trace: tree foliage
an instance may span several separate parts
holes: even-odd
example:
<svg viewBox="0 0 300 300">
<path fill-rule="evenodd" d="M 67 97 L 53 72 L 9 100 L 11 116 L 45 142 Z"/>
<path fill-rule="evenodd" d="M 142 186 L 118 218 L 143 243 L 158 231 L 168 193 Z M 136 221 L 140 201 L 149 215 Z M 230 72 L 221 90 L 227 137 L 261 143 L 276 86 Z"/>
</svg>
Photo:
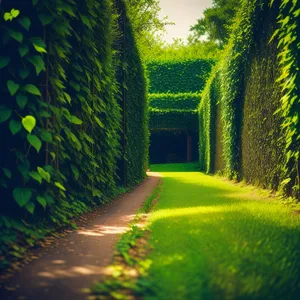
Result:
<svg viewBox="0 0 300 300">
<path fill-rule="evenodd" d="M 204 10 L 204 17 L 198 19 L 195 25 L 191 26 L 190 30 L 192 33 L 189 37 L 189 42 L 191 43 L 200 42 L 203 37 L 207 36 L 208 40 L 216 42 L 222 45 L 227 41 L 230 35 L 231 31 L 231 26 L 233 25 L 235 16 L 240 6 L 240 0 L 213 0 L 213 6 Z"/>
</svg>

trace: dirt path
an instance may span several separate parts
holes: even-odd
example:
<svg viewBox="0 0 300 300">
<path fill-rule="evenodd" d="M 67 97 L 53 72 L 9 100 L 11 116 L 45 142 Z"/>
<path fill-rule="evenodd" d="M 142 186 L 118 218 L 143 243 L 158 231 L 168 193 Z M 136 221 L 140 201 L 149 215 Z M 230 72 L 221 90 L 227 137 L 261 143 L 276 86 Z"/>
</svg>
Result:
<svg viewBox="0 0 300 300">
<path fill-rule="evenodd" d="M 95 217 L 89 224 L 77 230 L 58 240 L 53 247 L 45 251 L 40 258 L 32 262 L 26 266 L 10 280 L 6 287 L 0 290 L 0 299 L 36 299 L 41 300 L 54 299 L 58 300 L 63 299 L 85 299 L 87 295 L 82 292 L 83 289 L 91 287 L 93 281 L 98 280 L 107 271 L 107 267 L 112 260 L 114 248 L 120 234 L 126 230 L 129 223 L 146 198 L 151 195 L 159 180 L 158 173 L 148 173 L 149 177 L 147 180 L 128 194 L 122 196 L 106 207 L 104 212 Z M 9 287 L 16 288 L 16 291 L 8 291 Z"/>
</svg>

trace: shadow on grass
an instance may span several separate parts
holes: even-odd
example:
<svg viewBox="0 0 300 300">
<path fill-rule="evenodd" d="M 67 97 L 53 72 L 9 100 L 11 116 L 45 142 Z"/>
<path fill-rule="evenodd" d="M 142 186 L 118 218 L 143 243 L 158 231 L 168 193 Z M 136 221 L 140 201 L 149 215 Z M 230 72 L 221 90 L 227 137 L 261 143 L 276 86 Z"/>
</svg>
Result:
<svg viewBox="0 0 300 300">
<path fill-rule="evenodd" d="M 271 200 L 228 182 L 198 173 L 177 174 L 164 172 L 164 184 L 160 200 L 151 217 L 152 243 L 154 248 L 150 257 L 152 261 L 149 277 L 154 290 L 155 296 L 150 296 L 145 299 L 300 299 L 300 216 L 293 215 L 289 209 L 282 206 L 279 202 Z"/>
<path fill-rule="evenodd" d="M 150 274 L 153 280 L 152 284 L 158 299 L 299 299 L 300 288 L 299 284 L 300 272 L 300 227 L 292 226 L 288 227 L 286 223 L 279 224 L 280 216 L 277 221 L 267 216 L 256 216 L 246 211 L 226 207 L 222 210 L 212 211 L 204 213 L 199 211 L 186 215 L 172 214 L 172 209 L 167 219 L 163 216 L 154 217 L 152 225 L 154 250 L 150 258 L 153 263 Z"/>
</svg>

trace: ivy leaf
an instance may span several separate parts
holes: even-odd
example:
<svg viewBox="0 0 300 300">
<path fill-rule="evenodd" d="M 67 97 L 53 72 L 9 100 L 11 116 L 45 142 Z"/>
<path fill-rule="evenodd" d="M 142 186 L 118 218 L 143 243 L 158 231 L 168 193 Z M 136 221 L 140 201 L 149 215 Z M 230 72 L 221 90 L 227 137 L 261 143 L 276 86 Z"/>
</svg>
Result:
<svg viewBox="0 0 300 300">
<path fill-rule="evenodd" d="M 29 31 L 31 24 L 31 22 L 29 18 L 28 17 L 24 17 L 18 20 L 21 25 L 28 31 Z"/>
<path fill-rule="evenodd" d="M 16 40 L 20 43 L 22 43 L 23 39 L 23 34 L 21 32 L 15 31 L 11 29 L 9 29 L 8 32 L 11 37 Z"/>
<path fill-rule="evenodd" d="M 13 196 L 15 200 L 18 204 L 21 208 L 22 207 L 28 203 L 32 195 L 31 189 L 27 188 L 15 188 L 13 191 Z"/>
<path fill-rule="evenodd" d="M 34 212 L 35 208 L 35 204 L 32 202 L 28 202 L 25 206 L 25 207 L 29 213 L 30 212 L 32 215 Z"/>
<path fill-rule="evenodd" d="M 53 17 L 50 15 L 43 14 L 39 14 L 38 16 L 43 26 L 45 26 L 49 24 L 53 21 Z"/>
<path fill-rule="evenodd" d="M 26 96 L 21 93 L 19 93 L 16 98 L 17 103 L 20 108 L 23 109 L 24 109 L 24 108 L 26 105 L 28 100 L 27 96 Z"/>
<path fill-rule="evenodd" d="M 33 44 L 33 45 L 36 51 L 40 53 L 47 53 L 46 49 L 37 45 L 34 43 Z"/>
<path fill-rule="evenodd" d="M 41 148 L 42 144 L 41 140 L 36 136 L 34 135 L 28 134 L 27 137 L 28 142 L 35 148 L 37 152 L 39 152 Z"/>
<path fill-rule="evenodd" d="M 0 124 L 4 122 L 10 118 L 12 113 L 12 110 L 5 106 L 2 106 L 1 104 L 0 109 Z"/>
<path fill-rule="evenodd" d="M 19 53 L 21 57 L 24 57 L 29 51 L 29 47 L 27 45 L 23 44 L 19 46 Z"/>
<path fill-rule="evenodd" d="M 15 18 L 20 14 L 20 11 L 15 9 L 12 9 L 10 13 L 11 13 L 12 17 Z"/>
<path fill-rule="evenodd" d="M 8 65 L 10 61 L 10 57 L 4 56 L 0 56 L 0 69 L 3 68 Z"/>
<path fill-rule="evenodd" d="M 14 96 L 19 89 L 20 87 L 20 85 L 10 80 L 8 81 L 7 82 L 7 86 L 11 96 Z"/>
<path fill-rule="evenodd" d="M 22 127 L 22 126 L 21 122 L 13 120 L 11 120 L 9 124 L 9 127 L 12 134 L 14 135 L 20 131 Z"/>
<path fill-rule="evenodd" d="M 73 81 L 69 81 L 71 82 L 69 83 L 71 87 L 77 91 L 78 93 L 80 90 L 80 85 L 77 83 Z"/>
<path fill-rule="evenodd" d="M 43 179 L 49 183 L 50 183 L 51 178 L 50 173 L 46 172 L 43 168 L 39 167 L 37 167 L 38 172 L 39 174 Z"/>
<path fill-rule="evenodd" d="M 80 119 L 75 116 L 71 116 L 67 119 L 72 123 L 77 125 L 81 125 L 83 123 Z"/>
<path fill-rule="evenodd" d="M 38 172 L 32 171 L 33 172 L 29 172 L 28 175 L 37 181 L 41 184 L 42 182 L 42 178 Z"/>
<path fill-rule="evenodd" d="M 40 196 L 36 196 L 38 197 L 36 198 L 37 202 L 41 204 L 44 209 L 46 208 L 47 204 L 47 200 L 44 198 Z"/>
<path fill-rule="evenodd" d="M 52 140 L 52 136 L 49 132 L 45 131 L 42 131 L 40 135 L 41 139 L 46 142 L 51 142 Z"/>
<path fill-rule="evenodd" d="M 55 186 L 64 191 L 66 191 L 65 187 L 61 184 L 58 182 L 53 183 L 55 184 Z"/>
<path fill-rule="evenodd" d="M 36 74 L 39 75 L 39 73 L 43 70 L 45 71 L 46 70 L 44 62 L 41 56 L 31 56 L 33 57 L 28 57 L 27 60 L 33 64 L 36 70 Z"/>
<path fill-rule="evenodd" d="M 22 119 L 22 124 L 25 129 L 26 129 L 30 134 L 35 127 L 36 125 L 36 119 L 32 116 L 29 115 L 23 118 Z"/>
<path fill-rule="evenodd" d="M 6 176 L 10 179 L 11 179 L 12 174 L 10 170 L 7 168 L 2 168 L 3 171 Z"/>
<path fill-rule="evenodd" d="M 72 170 L 72 171 L 74 175 L 75 180 L 78 180 L 80 174 L 79 173 L 79 169 L 78 171 L 77 167 L 72 164 L 70 165 Z"/>
<path fill-rule="evenodd" d="M 24 86 L 23 89 L 24 90 L 31 94 L 39 96 L 41 96 L 40 90 L 34 85 L 30 84 L 28 84 Z"/>
</svg>

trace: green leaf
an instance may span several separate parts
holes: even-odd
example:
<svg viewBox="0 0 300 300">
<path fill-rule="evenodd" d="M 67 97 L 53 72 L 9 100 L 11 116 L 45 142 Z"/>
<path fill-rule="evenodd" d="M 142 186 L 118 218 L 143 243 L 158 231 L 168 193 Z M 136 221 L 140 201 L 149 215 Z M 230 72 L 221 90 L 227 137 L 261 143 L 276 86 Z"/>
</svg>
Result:
<svg viewBox="0 0 300 300">
<path fill-rule="evenodd" d="M 36 51 L 40 53 L 47 53 L 46 49 L 37 45 L 34 43 L 33 45 Z"/>
<path fill-rule="evenodd" d="M 13 120 L 11 120 L 9 124 L 9 127 L 12 134 L 14 135 L 20 131 L 22 127 L 22 126 L 21 122 Z"/>
<path fill-rule="evenodd" d="M 22 68 L 20 69 L 19 70 L 19 74 L 20 76 L 23 80 L 27 78 L 30 73 L 31 72 L 27 69 Z"/>
<path fill-rule="evenodd" d="M 18 204 L 21 208 L 22 207 L 28 203 L 32 195 L 31 189 L 27 188 L 15 188 L 13 191 L 13 196 L 15 200 Z"/>
<path fill-rule="evenodd" d="M 0 56 L 0 69 L 3 68 L 8 65 L 10 61 L 10 57 L 4 56 Z"/>
<path fill-rule="evenodd" d="M 29 172 L 28 175 L 37 181 L 41 184 L 42 182 L 42 178 L 38 172 L 32 171 L 33 172 Z"/>
<path fill-rule="evenodd" d="M 71 87 L 74 87 L 72 88 L 79 92 L 80 90 L 80 85 L 77 83 L 73 81 L 69 81 L 71 82 L 69 83 Z"/>
<path fill-rule="evenodd" d="M 11 22 L 13 18 L 12 16 L 9 12 L 6 12 L 4 15 L 4 20 L 6 21 L 10 20 Z"/>
<path fill-rule="evenodd" d="M 36 198 L 37 202 L 41 204 L 44 209 L 46 208 L 47 204 L 47 200 L 44 198 L 40 196 L 36 196 L 38 197 Z"/>
<path fill-rule="evenodd" d="M 37 167 L 38 172 L 41 177 L 46 181 L 49 183 L 50 183 L 51 177 L 50 173 L 46 172 L 43 168 L 39 167 Z"/>
<path fill-rule="evenodd" d="M 18 93 L 17 97 L 16 98 L 17 103 L 20 108 L 23 109 L 24 109 L 24 108 L 26 105 L 28 100 L 27 96 L 23 95 L 22 93 Z"/>
<path fill-rule="evenodd" d="M 21 32 L 15 31 L 11 29 L 9 29 L 8 32 L 11 37 L 21 43 L 22 43 L 23 39 L 23 34 Z"/>
<path fill-rule="evenodd" d="M 49 24 L 53 21 L 53 17 L 50 15 L 43 14 L 39 14 L 38 16 L 43 26 L 45 26 Z"/>
<path fill-rule="evenodd" d="M 71 166 L 72 171 L 74 175 L 75 180 L 78 180 L 80 173 L 79 175 L 79 171 L 76 166 L 75 166 L 71 164 L 70 166 Z"/>
<path fill-rule="evenodd" d="M 41 148 L 42 144 L 41 140 L 36 136 L 34 135 L 28 134 L 27 137 L 28 142 L 35 148 L 37 152 L 39 152 Z"/>
<path fill-rule="evenodd" d="M 23 89 L 23 90 L 28 92 L 29 93 L 34 95 L 41 96 L 40 90 L 34 85 L 30 84 L 28 84 L 24 86 Z"/>
<path fill-rule="evenodd" d="M 29 51 L 29 47 L 27 45 L 23 44 L 19 46 L 19 52 L 21 57 L 24 57 Z"/>
<path fill-rule="evenodd" d="M 26 129 L 30 134 L 35 127 L 36 125 L 36 119 L 32 116 L 29 115 L 25 117 L 22 120 L 22 124 L 25 129 Z"/>
<path fill-rule="evenodd" d="M 32 215 L 34 212 L 35 208 L 35 204 L 32 202 L 28 202 L 25 206 L 25 207 L 29 213 L 30 212 Z"/>
<path fill-rule="evenodd" d="M 80 119 L 75 116 L 71 116 L 67 119 L 72 123 L 77 125 L 81 125 L 83 123 Z"/>
<path fill-rule="evenodd" d="M 33 7 L 34 6 L 35 6 L 39 0 L 32 0 Z"/>
<path fill-rule="evenodd" d="M 4 122 L 10 118 L 12 113 L 12 110 L 5 106 L 2 106 L 1 104 L 0 109 L 0 124 Z"/>
<path fill-rule="evenodd" d="M 64 191 L 66 191 L 65 187 L 61 184 L 58 182 L 53 183 L 55 184 L 55 186 Z"/>
<path fill-rule="evenodd" d="M 28 17 L 24 17 L 20 19 L 19 18 L 19 23 L 28 31 L 29 31 L 31 24 L 31 22 L 29 18 Z"/>
<path fill-rule="evenodd" d="M 52 136 L 49 132 L 45 131 L 42 131 L 40 134 L 41 139 L 46 142 L 51 142 L 52 140 Z"/>
<path fill-rule="evenodd" d="M 41 56 L 30 56 L 32 57 L 28 57 L 27 60 L 33 64 L 36 70 L 36 74 L 39 75 L 39 73 L 43 70 L 45 71 L 46 70 L 44 62 Z"/>
<path fill-rule="evenodd" d="M 12 17 L 15 18 L 20 14 L 20 11 L 15 9 L 12 9 L 10 13 L 11 13 Z"/>
<path fill-rule="evenodd" d="M 11 179 L 12 174 L 10 170 L 7 168 L 2 168 L 3 171 L 6 176 L 10 179 Z"/>
<path fill-rule="evenodd" d="M 15 95 L 18 90 L 19 90 L 20 86 L 20 85 L 10 80 L 8 81 L 7 82 L 7 86 L 11 96 Z"/>
</svg>

